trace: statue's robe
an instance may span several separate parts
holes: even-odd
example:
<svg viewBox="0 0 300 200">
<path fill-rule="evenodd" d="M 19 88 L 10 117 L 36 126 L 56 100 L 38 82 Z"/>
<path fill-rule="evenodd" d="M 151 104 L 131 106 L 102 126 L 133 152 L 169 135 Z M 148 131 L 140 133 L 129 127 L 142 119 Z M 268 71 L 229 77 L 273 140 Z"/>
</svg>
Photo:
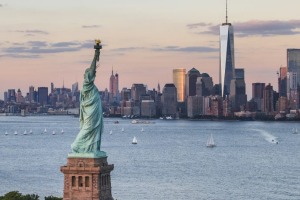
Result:
<svg viewBox="0 0 300 200">
<path fill-rule="evenodd" d="M 73 152 L 78 153 L 87 153 L 96 152 L 100 151 L 101 140 L 101 136 L 103 131 L 103 123 L 102 108 L 100 96 L 99 92 L 97 88 L 94 84 L 95 77 L 95 73 L 89 67 L 85 72 L 84 76 L 84 80 L 83 87 L 80 94 L 80 131 L 77 136 L 75 140 L 71 146 Z"/>
</svg>

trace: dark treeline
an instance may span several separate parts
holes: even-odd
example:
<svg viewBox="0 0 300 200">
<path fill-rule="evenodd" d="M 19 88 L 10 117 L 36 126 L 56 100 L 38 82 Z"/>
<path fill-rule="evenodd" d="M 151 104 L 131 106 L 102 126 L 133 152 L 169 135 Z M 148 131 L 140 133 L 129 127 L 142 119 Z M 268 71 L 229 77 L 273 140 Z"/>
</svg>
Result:
<svg viewBox="0 0 300 200">
<path fill-rule="evenodd" d="M 28 194 L 24 195 L 21 193 L 17 191 L 12 191 L 7 193 L 3 196 L 0 196 L 0 200 L 41 200 L 39 196 L 36 194 Z M 43 198 L 46 200 L 61 200 L 64 198 L 52 197 L 54 196 L 50 196 Z"/>
</svg>

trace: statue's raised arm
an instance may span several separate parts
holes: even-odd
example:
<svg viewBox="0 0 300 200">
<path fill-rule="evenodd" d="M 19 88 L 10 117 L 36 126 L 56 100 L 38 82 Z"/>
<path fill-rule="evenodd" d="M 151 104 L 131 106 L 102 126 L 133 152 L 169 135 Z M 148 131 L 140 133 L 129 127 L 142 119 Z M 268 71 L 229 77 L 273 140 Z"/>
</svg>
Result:
<svg viewBox="0 0 300 200">
<path fill-rule="evenodd" d="M 73 157 L 101 157 L 106 156 L 105 152 L 100 151 L 101 140 L 101 136 L 103 131 L 103 121 L 101 99 L 98 90 L 94 83 L 96 72 L 96 64 L 99 60 L 100 54 L 100 50 L 102 47 L 100 40 L 95 40 L 96 44 L 94 46 L 95 52 L 93 60 L 91 66 L 85 70 L 84 77 L 83 86 L 80 95 L 80 131 L 77 136 L 75 140 L 71 146 L 73 152 L 68 156 Z"/>
</svg>

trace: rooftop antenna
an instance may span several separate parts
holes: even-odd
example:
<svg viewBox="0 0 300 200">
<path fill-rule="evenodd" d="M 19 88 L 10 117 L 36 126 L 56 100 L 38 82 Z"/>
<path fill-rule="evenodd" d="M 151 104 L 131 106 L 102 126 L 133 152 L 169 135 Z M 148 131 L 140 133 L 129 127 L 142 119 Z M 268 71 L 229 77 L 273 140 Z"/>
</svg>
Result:
<svg viewBox="0 0 300 200">
<path fill-rule="evenodd" d="M 228 13 L 227 4 L 227 0 L 226 1 L 226 25 L 228 22 Z"/>
</svg>

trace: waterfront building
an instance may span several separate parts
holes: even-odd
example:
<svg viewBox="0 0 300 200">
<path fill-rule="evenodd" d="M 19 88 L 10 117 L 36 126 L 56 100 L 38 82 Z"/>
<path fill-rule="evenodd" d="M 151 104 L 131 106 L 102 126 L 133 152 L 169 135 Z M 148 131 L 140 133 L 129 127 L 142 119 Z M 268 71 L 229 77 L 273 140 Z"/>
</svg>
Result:
<svg viewBox="0 0 300 200">
<path fill-rule="evenodd" d="M 132 84 L 131 91 L 131 99 L 133 99 L 135 103 L 136 102 L 140 102 L 140 98 L 141 96 L 146 94 L 146 86 L 143 84 Z"/>
<path fill-rule="evenodd" d="M 187 99 L 187 115 L 189 118 L 193 118 L 197 116 L 203 115 L 204 114 L 203 110 L 204 110 L 203 106 L 204 101 L 204 97 L 202 96 L 196 95 L 194 96 L 188 96 Z"/>
<path fill-rule="evenodd" d="M 230 87 L 231 81 L 235 76 L 235 68 L 234 47 L 234 31 L 233 27 L 231 23 L 228 23 L 227 6 L 227 0 L 226 2 L 226 22 L 221 25 L 220 28 L 220 61 L 219 76 L 221 87 L 221 96 L 224 98 L 228 95 L 230 94 Z"/>
<path fill-rule="evenodd" d="M 289 103 L 289 107 L 292 109 L 298 109 L 299 107 L 299 96 L 297 80 L 297 72 L 288 72 L 287 75 L 287 96 Z"/>
<path fill-rule="evenodd" d="M 185 92 L 186 90 L 186 94 L 187 98 L 189 96 L 195 96 L 196 94 L 196 85 L 197 79 L 200 75 L 200 73 L 197 69 L 193 68 L 191 70 L 190 69 L 186 75 L 186 87 Z"/>
<path fill-rule="evenodd" d="M 29 92 L 28 99 L 30 103 L 32 103 L 36 102 L 37 98 L 36 100 L 36 93 L 34 89 L 34 86 L 30 86 L 29 88 Z"/>
<path fill-rule="evenodd" d="M 124 87 L 121 91 L 121 100 L 123 101 L 127 101 L 131 99 L 131 90 L 125 87 L 125 89 Z"/>
<path fill-rule="evenodd" d="M 174 84 L 165 84 L 164 88 L 163 89 L 161 101 L 162 103 L 162 115 L 175 117 L 177 112 L 177 89 Z"/>
<path fill-rule="evenodd" d="M 185 88 L 186 80 L 185 82 L 186 73 L 186 69 L 182 68 L 177 68 L 179 69 L 173 69 L 173 82 L 177 90 L 177 101 L 180 102 L 184 102 L 185 100 Z"/>
<path fill-rule="evenodd" d="M 211 77 L 206 73 L 202 73 L 200 77 L 197 77 L 196 86 L 196 95 L 203 96 L 208 96 L 212 95 L 213 89 L 213 81 Z"/>
<path fill-rule="evenodd" d="M 252 83 L 252 98 L 255 103 L 256 101 L 258 111 L 263 111 L 263 97 L 264 93 L 265 83 Z"/>
<path fill-rule="evenodd" d="M 25 101 L 24 96 L 23 98 L 22 93 L 20 89 L 17 90 L 16 101 L 18 103 L 24 103 Z"/>
<path fill-rule="evenodd" d="M 272 87 L 269 83 L 265 88 L 263 92 L 263 97 L 264 107 L 263 105 L 264 110 L 263 111 L 267 114 L 272 114 L 274 111 L 274 94 L 273 85 Z"/>
<path fill-rule="evenodd" d="M 38 87 L 38 103 L 40 103 L 42 105 L 47 105 L 48 103 L 48 87 Z"/>
<path fill-rule="evenodd" d="M 241 106 L 245 107 L 247 102 L 246 87 L 245 81 L 244 78 L 244 69 L 235 69 L 235 78 L 231 80 L 230 91 L 229 99 L 231 103 L 231 107 L 233 112 L 241 111 Z"/>
<path fill-rule="evenodd" d="M 8 92 L 6 90 L 4 93 L 4 103 L 7 103 L 8 99 Z"/>
<path fill-rule="evenodd" d="M 278 77 L 278 84 L 279 96 L 282 97 L 287 97 L 287 67 L 280 67 Z"/>
<path fill-rule="evenodd" d="M 16 102 L 16 94 L 15 89 L 8 89 L 8 93 L 7 98 L 8 102 Z"/>
<path fill-rule="evenodd" d="M 154 100 L 142 100 L 141 105 L 141 116 L 144 117 L 152 117 L 156 116 L 156 108 Z"/>
</svg>

